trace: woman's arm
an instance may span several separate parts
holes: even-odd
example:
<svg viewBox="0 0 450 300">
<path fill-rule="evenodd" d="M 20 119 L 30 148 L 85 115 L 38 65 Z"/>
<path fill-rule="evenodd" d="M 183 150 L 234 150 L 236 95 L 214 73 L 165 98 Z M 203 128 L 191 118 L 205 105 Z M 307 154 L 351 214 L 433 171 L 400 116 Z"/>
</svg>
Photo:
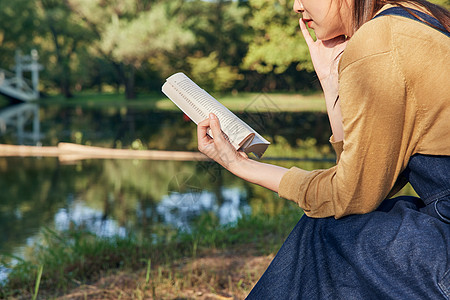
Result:
<svg viewBox="0 0 450 300">
<path fill-rule="evenodd" d="M 259 162 L 251 159 L 242 151 L 236 151 L 226 138 L 221 130 L 219 121 L 214 114 L 210 114 L 210 118 L 199 123 L 197 128 L 198 140 L 198 149 L 203 153 L 220 164 L 225 168 L 237 176 L 245 180 L 265 187 L 275 192 L 278 192 L 278 188 L 282 177 L 287 170 L 286 168 Z M 208 128 L 210 128 L 214 139 L 207 135 Z"/>
<path fill-rule="evenodd" d="M 210 114 L 210 118 L 203 121 L 198 124 L 198 146 L 199 150 L 237 176 L 245 180 L 265 187 L 277 193 L 282 178 L 289 169 L 273 165 L 263 163 L 249 159 L 245 153 L 236 151 L 233 146 L 229 143 L 220 128 L 219 120 L 214 114 Z M 339 58 L 348 41 L 343 37 L 338 37 L 329 41 L 313 40 L 308 31 L 305 24 L 300 19 L 300 27 L 303 34 L 308 45 L 315 69 L 321 83 L 324 93 L 329 117 L 335 143 L 341 141 L 343 137 L 342 118 L 339 103 L 336 103 L 338 92 L 338 76 L 337 69 Z M 207 135 L 208 128 L 211 128 L 214 139 Z"/>
</svg>

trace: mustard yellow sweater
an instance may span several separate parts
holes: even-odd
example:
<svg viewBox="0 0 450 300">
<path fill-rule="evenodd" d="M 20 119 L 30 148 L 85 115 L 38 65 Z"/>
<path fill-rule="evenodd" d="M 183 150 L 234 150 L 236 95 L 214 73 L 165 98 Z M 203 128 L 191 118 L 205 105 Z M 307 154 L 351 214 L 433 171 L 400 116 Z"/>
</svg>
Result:
<svg viewBox="0 0 450 300">
<path fill-rule="evenodd" d="M 333 143 L 339 158 L 336 166 L 326 170 L 307 171 L 293 167 L 283 176 L 279 188 L 279 196 L 294 201 L 311 217 L 325 217 L 332 216 L 339 218 L 351 214 L 360 214 L 374 211 L 394 188 L 399 175 L 406 167 L 411 156 L 417 153 L 433 155 L 450 155 L 450 38 L 436 30 L 422 23 L 399 16 L 383 16 L 366 23 L 356 32 L 347 45 L 339 65 L 339 91 L 345 137 L 343 143 Z"/>
</svg>

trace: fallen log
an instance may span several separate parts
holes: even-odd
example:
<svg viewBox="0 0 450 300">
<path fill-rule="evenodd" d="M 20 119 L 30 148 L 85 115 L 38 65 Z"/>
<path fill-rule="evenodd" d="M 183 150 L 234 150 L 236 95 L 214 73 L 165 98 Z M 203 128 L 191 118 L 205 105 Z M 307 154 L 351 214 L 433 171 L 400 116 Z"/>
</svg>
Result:
<svg viewBox="0 0 450 300">
<path fill-rule="evenodd" d="M 167 160 L 190 161 L 208 160 L 210 159 L 200 152 L 180 151 L 146 150 L 119 149 L 98 147 L 68 143 L 60 143 L 56 146 L 35 146 L 13 145 L 0 144 L 0 156 L 7 157 L 58 157 L 62 161 L 71 161 L 87 159 L 131 159 L 154 160 Z"/>
</svg>

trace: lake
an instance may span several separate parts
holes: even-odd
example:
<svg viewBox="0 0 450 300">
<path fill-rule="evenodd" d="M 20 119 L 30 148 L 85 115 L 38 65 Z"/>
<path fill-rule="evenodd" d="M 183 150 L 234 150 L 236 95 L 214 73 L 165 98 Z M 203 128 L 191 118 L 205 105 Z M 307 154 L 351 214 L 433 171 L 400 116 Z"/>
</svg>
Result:
<svg viewBox="0 0 450 300">
<path fill-rule="evenodd" d="M 3 258 L 10 261 L 27 255 L 34 244 L 40 241 L 43 229 L 60 230 L 71 228 L 85 228 L 101 237 L 124 235 L 132 232 L 138 236 L 157 238 L 159 226 L 168 226 L 189 231 L 191 221 L 205 212 L 214 213 L 223 225 L 233 223 L 243 214 L 260 213 L 276 214 L 292 204 L 270 191 L 237 178 L 214 162 L 206 161 L 164 161 L 129 159 L 91 159 L 67 161 L 54 157 L 0 157 L 0 253 Z M 174 150 L 196 151 L 196 126 L 178 111 L 157 111 L 145 107 L 110 106 L 42 105 L 23 105 L 1 108 L 0 117 L 23 109 L 22 127 L 0 122 L 1 131 L 0 144 L 28 144 L 54 146 L 59 142 L 65 142 L 115 148 Z M 265 156 L 268 161 L 288 167 L 294 165 L 306 169 L 327 168 L 332 166 L 334 158 L 328 140 L 330 134 L 326 113 L 248 113 L 244 111 L 236 113 L 272 142 Z M 7 270 L 3 268 L 0 272 L 0 280 L 5 278 Z"/>
</svg>

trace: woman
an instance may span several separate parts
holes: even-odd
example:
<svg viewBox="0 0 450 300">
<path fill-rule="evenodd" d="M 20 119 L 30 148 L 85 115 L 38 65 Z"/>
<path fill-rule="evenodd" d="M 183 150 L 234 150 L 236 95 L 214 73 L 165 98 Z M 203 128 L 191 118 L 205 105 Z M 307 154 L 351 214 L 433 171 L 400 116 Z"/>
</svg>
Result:
<svg viewBox="0 0 450 300">
<path fill-rule="evenodd" d="M 234 150 L 223 135 L 217 118 L 211 114 L 210 118 L 198 124 L 199 150 L 215 160 L 237 176 L 275 191 L 282 197 L 297 202 L 305 213 L 291 233 L 267 270 L 249 295 L 249 299 L 450 299 L 450 121 L 450 41 L 448 37 L 450 15 L 446 10 L 421 0 L 407 1 L 355 0 L 296 0 L 294 10 L 302 15 L 300 22 L 301 31 L 308 45 L 316 72 L 323 88 L 333 135 L 330 140 L 337 153 L 337 165 L 327 170 L 305 171 L 295 167 L 288 169 L 251 160 L 244 153 Z M 420 197 L 399 197 L 390 199 L 408 180 Z M 316 42 L 309 34 L 306 24 L 316 32 Z M 206 134 L 209 127 L 215 139 Z"/>
</svg>

